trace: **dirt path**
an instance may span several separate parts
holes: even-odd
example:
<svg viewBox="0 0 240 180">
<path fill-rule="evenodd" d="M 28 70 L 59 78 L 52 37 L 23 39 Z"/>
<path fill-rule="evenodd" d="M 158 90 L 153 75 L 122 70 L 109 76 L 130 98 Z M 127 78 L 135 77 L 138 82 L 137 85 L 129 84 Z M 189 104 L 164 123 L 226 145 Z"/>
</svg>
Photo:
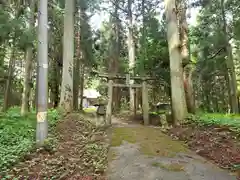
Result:
<svg viewBox="0 0 240 180">
<path fill-rule="evenodd" d="M 112 137 L 111 140 L 111 145 L 109 153 L 109 158 L 108 179 L 111 180 L 236 180 L 237 178 L 226 171 L 219 168 L 187 149 L 187 147 L 182 143 L 178 141 L 174 141 L 168 136 L 162 133 L 159 128 L 147 127 L 120 122 L 118 119 L 114 118 L 113 123 L 114 125 L 111 132 Z"/>
</svg>

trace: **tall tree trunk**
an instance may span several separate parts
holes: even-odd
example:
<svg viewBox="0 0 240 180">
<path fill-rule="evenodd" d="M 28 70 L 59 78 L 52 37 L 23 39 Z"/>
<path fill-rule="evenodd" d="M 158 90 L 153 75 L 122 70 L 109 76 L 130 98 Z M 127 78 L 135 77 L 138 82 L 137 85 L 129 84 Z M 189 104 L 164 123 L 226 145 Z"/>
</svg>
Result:
<svg viewBox="0 0 240 180">
<path fill-rule="evenodd" d="M 177 6 L 178 10 L 179 26 L 180 33 L 181 51 L 182 59 L 183 63 L 182 63 L 184 67 L 183 70 L 184 85 L 186 101 L 187 109 L 189 113 L 195 113 L 194 91 L 193 89 L 192 78 L 193 68 L 190 61 L 190 55 L 189 51 L 190 47 L 188 41 L 188 27 L 186 15 L 187 9 L 187 4 L 186 0 L 178 0 L 178 4 Z"/>
<path fill-rule="evenodd" d="M 141 52 L 140 51 L 141 55 L 141 62 L 145 62 L 146 58 L 147 58 L 147 54 L 146 39 L 146 17 L 145 8 L 146 10 L 145 5 L 146 1 L 144 0 L 142 0 L 141 4 L 142 8 L 141 9 L 141 13 L 143 18 L 142 23 L 142 32 L 141 30 L 142 35 L 140 40 Z M 136 101 L 135 99 L 136 104 L 137 105 L 135 105 L 138 110 L 141 101 L 140 101 L 142 96 L 141 89 L 135 89 L 136 97 Z M 144 63 L 139 64 L 141 65 L 140 70 L 140 74 L 144 76 L 145 74 Z M 141 107 L 142 109 L 142 106 Z"/>
<path fill-rule="evenodd" d="M 11 91 L 11 87 L 12 83 L 14 70 L 15 64 L 15 51 L 16 51 L 14 46 L 13 44 L 11 55 L 9 62 L 8 75 L 5 87 L 4 97 L 3 108 L 2 110 L 6 112 L 9 107 L 9 100 Z"/>
<path fill-rule="evenodd" d="M 108 69 L 110 74 L 117 74 L 119 71 L 119 66 L 120 48 L 120 26 L 118 10 L 119 6 L 119 1 L 116 0 L 114 4 L 115 4 L 113 15 L 111 17 L 111 24 L 112 26 L 110 43 L 109 50 L 109 59 L 110 61 Z M 115 112 L 119 110 L 120 108 L 120 102 L 119 104 L 120 98 L 120 91 L 118 87 L 114 87 L 113 90 L 113 109 Z M 115 83 L 118 83 L 119 80 L 115 80 Z"/>
<path fill-rule="evenodd" d="M 51 97 L 52 105 L 55 109 L 58 106 L 59 102 L 59 93 L 60 77 L 61 77 L 60 74 L 60 68 L 58 64 L 59 59 L 63 58 L 62 57 L 61 55 L 57 54 L 56 54 L 54 59 L 50 62 L 51 73 L 51 77 L 52 81 L 48 83 L 50 84 L 49 85 L 51 90 Z"/>
<path fill-rule="evenodd" d="M 142 34 L 141 41 L 142 57 L 141 55 L 143 62 L 145 62 L 144 61 L 147 57 L 147 53 L 146 49 L 147 51 L 146 42 L 146 20 L 145 5 L 145 0 L 142 0 L 142 7 L 141 11 L 143 19 L 142 24 L 143 24 L 142 27 Z M 141 71 L 143 71 L 142 73 L 144 74 L 144 63 L 143 66 L 141 67 Z"/>
<path fill-rule="evenodd" d="M 195 105 L 194 92 L 193 88 L 192 79 L 193 67 L 191 67 L 191 64 L 188 64 L 188 65 L 184 67 L 183 77 L 184 79 L 184 86 L 185 94 L 187 109 L 189 113 L 193 113 L 194 115 L 195 111 Z"/>
<path fill-rule="evenodd" d="M 34 95 L 35 89 L 34 84 L 33 82 L 31 90 L 29 94 L 30 94 L 29 97 L 29 104 L 30 108 L 34 109 L 35 107 L 35 93 Z"/>
<path fill-rule="evenodd" d="M 91 28 L 89 24 L 89 18 L 87 14 L 88 6 L 88 4 L 86 0 L 81 0 L 80 2 L 79 0 L 80 14 L 80 46 L 81 52 L 80 57 L 81 55 L 80 64 L 80 106 L 80 110 L 82 110 L 83 106 L 83 101 L 84 83 L 85 73 L 87 73 L 88 68 L 92 67 L 93 54 L 92 47 L 92 41 Z"/>
<path fill-rule="evenodd" d="M 21 115 L 25 115 L 29 110 L 30 109 L 29 100 L 31 88 L 32 87 L 31 82 L 32 69 L 33 57 L 33 53 L 32 46 L 28 46 L 26 50 L 26 57 L 25 68 L 24 83 L 22 97 Z M 34 15 L 35 1 L 33 0 L 29 2 L 30 9 L 29 22 L 29 28 L 31 31 L 34 26 L 35 19 L 34 21 Z"/>
<path fill-rule="evenodd" d="M 166 19 L 167 23 L 167 35 L 169 52 L 170 62 L 171 87 L 171 95 L 173 116 L 176 123 L 183 121 L 186 116 L 187 112 L 185 96 L 183 79 L 182 58 L 180 50 L 180 46 L 179 31 L 177 17 L 176 13 L 175 0 L 165 0 Z"/>
<path fill-rule="evenodd" d="M 79 108 L 82 112 L 83 108 L 83 99 L 84 85 L 84 72 L 85 68 L 84 70 L 83 58 L 80 64 L 80 87 L 79 91 L 80 99 L 80 106 Z"/>
<path fill-rule="evenodd" d="M 74 69 L 73 83 L 74 81 L 73 88 L 73 96 L 74 96 L 73 100 L 73 104 L 74 110 L 78 110 L 79 108 L 79 95 L 80 89 L 79 91 L 80 79 L 80 65 L 81 55 L 80 38 L 80 23 L 81 13 L 79 9 L 78 8 L 77 15 L 78 15 L 76 19 L 75 17 L 77 23 L 76 32 L 76 55 L 74 61 Z"/>
<path fill-rule="evenodd" d="M 229 40 L 227 32 L 227 25 L 225 11 L 225 4 L 224 0 L 221 0 L 222 19 L 223 21 L 223 31 L 225 38 L 225 42 L 227 54 L 227 58 L 226 62 L 228 70 L 229 83 L 230 93 L 229 95 L 231 99 L 231 111 L 234 113 L 238 113 L 238 104 L 237 91 L 237 87 L 236 74 L 233 60 L 232 49 L 231 45 L 229 42 Z"/>
<path fill-rule="evenodd" d="M 228 70 L 229 82 L 230 93 L 229 95 L 231 99 L 231 111 L 234 113 L 238 113 L 238 106 L 237 89 L 237 85 L 235 69 L 234 64 L 232 52 L 232 48 L 230 43 L 229 42 L 229 38 L 227 32 L 227 25 L 225 11 L 225 4 L 224 0 L 221 0 L 221 8 L 223 24 L 223 30 L 225 38 L 225 43 L 227 54 L 227 58 L 226 62 Z"/>
<path fill-rule="evenodd" d="M 129 74 L 134 74 L 135 60 L 135 49 L 133 33 L 133 23 L 132 6 L 132 0 L 128 0 L 128 32 L 127 36 L 128 46 L 128 52 L 129 64 L 129 68 L 131 73 Z M 133 88 L 129 88 L 130 98 L 130 109 L 131 111 L 135 111 L 135 103 L 134 96 L 135 98 L 134 92 L 135 90 Z M 134 82 L 134 80 L 132 80 L 131 79 L 130 84 L 133 84 Z"/>
<path fill-rule="evenodd" d="M 69 1 L 65 1 L 65 7 L 64 24 L 64 28 L 63 49 L 63 60 L 62 81 L 61 88 L 60 107 L 67 113 L 72 111 L 73 107 L 73 67 L 74 47 L 74 9 L 75 1 L 73 0 L 67 0 Z"/>
</svg>

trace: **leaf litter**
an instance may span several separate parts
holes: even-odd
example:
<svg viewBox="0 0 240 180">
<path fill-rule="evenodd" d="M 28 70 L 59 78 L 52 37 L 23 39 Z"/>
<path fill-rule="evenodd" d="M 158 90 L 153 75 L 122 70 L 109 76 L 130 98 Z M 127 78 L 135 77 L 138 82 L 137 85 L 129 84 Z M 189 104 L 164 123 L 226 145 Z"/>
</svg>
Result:
<svg viewBox="0 0 240 180">
<path fill-rule="evenodd" d="M 92 123 L 82 116 L 78 114 L 70 114 L 64 118 L 64 120 L 60 121 L 56 128 L 56 132 L 57 142 L 55 147 L 38 149 L 37 151 L 28 155 L 25 159 L 10 170 L 5 177 L 20 179 L 36 179 L 43 180 L 41 179 L 76 180 L 105 180 L 105 171 L 107 167 L 107 154 L 109 146 L 107 135 L 106 128 L 97 127 Z"/>
<path fill-rule="evenodd" d="M 188 146 L 198 154 L 206 158 L 211 160 L 215 163 L 220 167 L 226 169 L 232 170 L 234 172 L 240 177 L 240 145 L 239 136 L 228 128 L 224 127 L 212 126 L 198 126 L 195 124 L 185 124 L 185 125 L 173 127 L 173 128 L 169 130 L 168 134 L 172 136 L 175 139 L 181 140 L 186 142 Z"/>
</svg>

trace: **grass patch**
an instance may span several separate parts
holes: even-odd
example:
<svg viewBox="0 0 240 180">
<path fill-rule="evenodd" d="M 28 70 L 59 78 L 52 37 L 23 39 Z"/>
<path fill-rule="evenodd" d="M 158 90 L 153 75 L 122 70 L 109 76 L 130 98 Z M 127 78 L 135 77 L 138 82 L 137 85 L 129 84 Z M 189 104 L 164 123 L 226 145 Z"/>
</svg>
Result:
<svg viewBox="0 0 240 180">
<path fill-rule="evenodd" d="M 142 126 L 143 127 L 122 127 L 114 128 L 113 130 L 112 137 L 111 146 L 120 146 L 122 143 L 122 141 L 126 141 L 130 143 L 136 143 L 140 145 L 140 151 L 145 154 L 151 156 L 157 156 L 174 157 L 177 153 L 184 152 L 188 152 L 188 150 L 185 145 L 178 141 L 173 140 L 168 136 L 162 133 L 159 129 L 155 129 L 150 127 L 146 127 Z"/>
<path fill-rule="evenodd" d="M 153 162 L 151 165 L 155 167 L 159 167 L 160 168 L 168 171 L 172 171 L 177 172 L 184 171 L 184 166 L 181 164 L 177 163 L 165 164 L 157 162 Z"/>
<path fill-rule="evenodd" d="M 20 115 L 20 107 L 14 107 L 9 109 L 6 113 L 1 113 L 0 116 L 0 172 L 6 171 L 9 167 L 16 163 L 28 152 L 33 149 L 35 145 L 36 123 L 36 112 L 32 111 L 25 116 L 24 117 Z M 48 122 L 50 127 L 49 131 L 52 132 L 52 130 L 55 126 L 59 118 L 59 113 L 55 110 L 48 110 Z"/>
</svg>

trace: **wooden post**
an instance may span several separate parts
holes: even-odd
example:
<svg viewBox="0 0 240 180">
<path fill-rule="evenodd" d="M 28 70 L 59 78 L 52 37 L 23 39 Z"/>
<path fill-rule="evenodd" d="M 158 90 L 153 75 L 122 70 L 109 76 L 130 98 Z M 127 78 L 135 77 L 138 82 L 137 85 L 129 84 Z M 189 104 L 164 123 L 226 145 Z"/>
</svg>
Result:
<svg viewBox="0 0 240 180">
<path fill-rule="evenodd" d="M 126 85 L 128 85 L 129 87 L 130 83 L 130 74 L 126 74 Z"/>
<path fill-rule="evenodd" d="M 134 89 L 134 116 L 136 116 L 137 108 L 137 102 L 136 98 L 137 98 L 136 94 L 136 90 L 138 89 Z"/>
<path fill-rule="evenodd" d="M 108 102 L 106 110 L 106 121 L 109 126 L 111 123 L 112 109 L 113 93 L 113 81 L 111 78 L 108 82 Z"/>
<path fill-rule="evenodd" d="M 148 92 L 147 85 L 145 80 L 143 80 L 142 85 L 142 109 L 143 113 L 144 125 L 149 125 L 149 109 L 148 96 Z"/>
</svg>

